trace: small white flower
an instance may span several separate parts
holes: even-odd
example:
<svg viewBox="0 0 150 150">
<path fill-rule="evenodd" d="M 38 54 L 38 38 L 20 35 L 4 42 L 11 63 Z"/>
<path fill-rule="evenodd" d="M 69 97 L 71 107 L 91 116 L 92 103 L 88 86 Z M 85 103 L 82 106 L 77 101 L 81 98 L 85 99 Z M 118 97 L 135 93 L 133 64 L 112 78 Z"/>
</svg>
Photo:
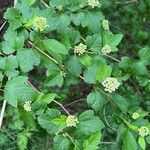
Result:
<svg viewBox="0 0 150 150">
<path fill-rule="evenodd" d="M 24 110 L 28 111 L 27 112 L 31 111 L 31 101 L 26 101 L 28 102 L 25 102 L 23 106 Z"/>
<path fill-rule="evenodd" d="M 106 44 L 102 49 L 101 52 L 103 55 L 109 54 L 111 51 L 111 47 L 110 46 Z"/>
<path fill-rule="evenodd" d="M 78 54 L 79 56 L 83 54 L 86 50 L 87 46 L 81 43 L 79 45 L 74 47 L 74 53 Z"/>
<path fill-rule="evenodd" d="M 149 129 L 145 126 L 143 126 L 138 129 L 139 133 L 140 136 L 144 137 L 148 135 L 149 133 Z"/>
<path fill-rule="evenodd" d="M 60 12 L 63 8 L 61 5 L 57 7 L 57 8 Z"/>
<path fill-rule="evenodd" d="M 92 7 L 93 8 L 97 6 L 99 6 L 100 8 L 101 5 L 99 1 L 97 0 L 88 0 L 88 5 Z"/>
<path fill-rule="evenodd" d="M 33 20 L 33 25 L 35 28 L 35 30 L 39 30 L 42 31 L 47 27 L 48 27 L 46 18 L 42 17 L 35 17 L 34 22 Z"/>
<path fill-rule="evenodd" d="M 78 122 L 78 118 L 75 116 L 72 115 L 68 116 L 68 117 L 66 121 L 67 127 L 76 127 L 76 126 Z"/>
<path fill-rule="evenodd" d="M 66 72 L 62 71 L 60 71 L 60 75 L 63 77 L 67 76 L 66 75 Z"/>
<path fill-rule="evenodd" d="M 135 119 L 139 118 L 140 116 L 140 114 L 136 112 L 135 111 L 132 115 L 132 118 Z"/>
<path fill-rule="evenodd" d="M 120 84 L 117 80 L 117 79 L 112 77 L 108 77 L 105 81 L 102 82 L 102 85 L 106 88 L 104 90 L 109 92 L 110 93 L 115 92 L 113 91 L 117 90 L 120 85 Z"/>
<path fill-rule="evenodd" d="M 107 20 L 103 20 L 102 22 L 102 26 L 105 30 L 109 30 L 109 21 Z"/>
</svg>

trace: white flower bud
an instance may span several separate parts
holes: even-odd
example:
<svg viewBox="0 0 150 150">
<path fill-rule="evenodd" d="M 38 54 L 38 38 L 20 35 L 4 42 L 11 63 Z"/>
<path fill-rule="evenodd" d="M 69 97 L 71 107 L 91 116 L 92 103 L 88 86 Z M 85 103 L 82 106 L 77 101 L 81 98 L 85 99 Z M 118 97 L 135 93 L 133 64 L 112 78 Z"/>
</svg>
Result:
<svg viewBox="0 0 150 150">
<path fill-rule="evenodd" d="M 25 102 L 23 106 L 24 110 L 28 112 L 31 111 L 31 101 L 26 101 L 28 102 Z"/>
<path fill-rule="evenodd" d="M 103 55 L 109 54 L 111 51 L 111 47 L 110 46 L 106 44 L 102 49 L 101 52 Z"/>
<path fill-rule="evenodd" d="M 135 119 L 139 118 L 140 116 L 140 114 L 136 112 L 135 111 L 132 115 L 132 118 Z"/>
<path fill-rule="evenodd" d="M 106 88 L 104 90 L 109 92 L 110 93 L 115 92 L 113 91 L 117 90 L 120 85 L 120 84 L 117 80 L 116 78 L 108 77 L 104 82 L 103 80 L 102 85 Z"/>
<path fill-rule="evenodd" d="M 76 126 L 78 122 L 78 118 L 75 116 L 71 115 L 69 116 L 68 117 L 66 121 L 67 125 L 67 127 L 76 127 Z"/>
<path fill-rule="evenodd" d="M 88 5 L 92 7 L 93 8 L 99 6 L 100 8 L 101 5 L 99 1 L 97 0 L 88 0 Z"/>
<path fill-rule="evenodd" d="M 109 30 L 109 24 L 108 20 L 103 20 L 102 22 L 102 26 L 105 30 Z"/>
<path fill-rule="evenodd" d="M 78 54 L 79 56 L 83 54 L 86 50 L 87 46 L 81 43 L 79 45 L 74 47 L 74 53 Z"/>
<path fill-rule="evenodd" d="M 63 8 L 61 5 L 57 7 L 57 8 L 60 12 Z"/>
<path fill-rule="evenodd" d="M 39 30 L 42 31 L 47 27 L 48 27 L 47 23 L 46 18 L 42 17 L 35 17 L 34 22 L 33 20 L 33 25 L 35 28 L 35 30 Z"/>
<path fill-rule="evenodd" d="M 142 127 L 138 129 L 139 133 L 140 136 L 144 137 L 148 135 L 149 134 L 149 130 L 146 126 L 142 126 Z"/>
</svg>

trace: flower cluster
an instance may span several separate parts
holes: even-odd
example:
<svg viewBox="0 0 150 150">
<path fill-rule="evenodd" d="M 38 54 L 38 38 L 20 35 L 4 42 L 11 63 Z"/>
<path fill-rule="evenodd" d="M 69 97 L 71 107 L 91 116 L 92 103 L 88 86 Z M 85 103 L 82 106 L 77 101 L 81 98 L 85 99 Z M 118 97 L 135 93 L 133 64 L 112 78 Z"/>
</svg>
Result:
<svg viewBox="0 0 150 150">
<path fill-rule="evenodd" d="M 110 46 L 106 44 L 102 49 L 101 52 L 103 55 L 109 54 L 111 51 L 111 47 Z"/>
<path fill-rule="evenodd" d="M 110 93 L 114 92 L 117 88 L 118 90 L 118 88 L 120 85 L 120 84 L 117 80 L 117 79 L 112 77 L 108 77 L 107 79 L 102 82 L 102 85 L 106 88 L 104 90 L 109 92 Z"/>
<path fill-rule="evenodd" d="M 63 9 L 62 5 L 61 5 L 56 8 L 60 11 Z"/>
<path fill-rule="evenodd" d="M 31 111 L 31 101 L 26 101 L 28 102 L 25 102 L 23 106 L 24 110 L 28 111 L 27 112 Z"/>
<path fill-rule="evenodd" d="M 67 127 L 76 127 L 76 125 L 78 122 L 78 120 L 76 116 L 71 115 L 69 116 L 68 117 L 66 121 L 67 125 Z"/>
<path fill-rule="evenodd" d="M 109 24 L 108 20 L 103 20 L 102 22 L 102 26 L 105 30 L 109 30 Z"/>
<path fill-rule="evenodd" d="M 67 76 L 66 75 L 66 72 L 62 71 L 60 71 L 60 75 L 63 77 Z"/>
<path fill-rule="evenodd" d="M 79 56 L 83 54 L 86 50 L 87 46 L 81 43 L 79 45 L 74 47 L 74 53 L 78 54 Z"/>
<path fill-rule="evenodd" d="M 35 17 L 34 22 L 33 20 L 33 25 L 37 31 L 38 30 L 42 31 L 47 27 L 48 27 L 47 23 L 46 18 L 42 17 Z"/>
<path fill-rule="evenodd" d="M 139 133 L 140 136 L 144 137 L 148 135 L 149 133 L 149 129 L 145 126 L 143 126 L 138 129 Z"/>
<path fill-rule="evenodd" d="M 99 6 L 101 6 L 98 0 L 88 0 L 88 5 L 92 7 L 93 8 L 97 6 L 101 7 Z"/>
<path fill-rule="evenodd" d="M 140 116 L 140 114 L 136 112 L 135 111 L 132 115 L 132 118 L 135 119 L 139 118 Z"/>
</svg>

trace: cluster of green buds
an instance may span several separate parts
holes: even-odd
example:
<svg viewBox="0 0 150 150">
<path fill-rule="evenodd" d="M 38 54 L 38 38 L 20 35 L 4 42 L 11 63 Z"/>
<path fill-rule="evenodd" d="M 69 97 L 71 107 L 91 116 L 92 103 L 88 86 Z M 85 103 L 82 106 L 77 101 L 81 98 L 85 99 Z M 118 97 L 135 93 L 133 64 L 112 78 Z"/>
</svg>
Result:
<svg viewBox="0 0 150 150">
<path fill-rule="evenodd" d="M 138 129 L 139 133 L 140 136 L 144 137 L 148 135 L 149 133 L 149 129 L 145 126 L 143 126 Z"/>
<path fill-rule="evenodd" d="M 135 119 L 139 118 L 140 116 L 140 114 L 136 112 L 135 111 L 132 115 L 132 118 Z"/>
<path fill-rule="evenodd" d="M 74 47 L 74 53 L 78 54 L 79 56 L 86 52 L 87 45 L 85 45 L 82 43 L 78 44 L 80 45 Z"/>
<path fill-rule="evenodd" d="M 109 92 L 110 93 L 115 92 L 113 91 L 117 90 L 120 85 L 120 84 L 117 80 L 117 79 L 112 77 L 108 77 L 107 79 L 102 82 L 102 85 L 106 88 L 104 90 Z"/>
<path fill-rule="evenodd" d="M 107 20 L 103 20 L 102 22 L 102 26 L 104 29 L 105 30 L 109 30 L 109 21 Z"/>
<path fill-rule="evenodd" d="M 101 5 L 99 1 L 100 0 L 88 0 L 88 5 L 92 7 L 93 8 L 98 6 L 99 8 Z"/>
<path fill-rule="evenodd" d="M 66 121 L 67 127 L 76 127 L 76 126 L 78 122 L 78 118 L 76 116 L 72 115 L 68 116 Z"/>
<path fill-rule="evenodd" d="M 31 101 L 26 101 L 23 106 L 24 110 L 28 112 L 31 111 Z"/>
<path fill-rule="evenodd" d="M 110 46 L 106 44 L 102 49 L 101 52 L 103 55 L 106 55 L 110 53 L 111 51 L 111 47 Z"/>
<path fill-rule="evenodd" d="M 33 25 L 35 28 L 35 30 L 40 30 L 41 31 L 45 30 L 46 26 L 47 28 L 48 26 L 46 18 L 42 17 L 35 17 L 34 22 L 33 20 Z"/>
</svg>

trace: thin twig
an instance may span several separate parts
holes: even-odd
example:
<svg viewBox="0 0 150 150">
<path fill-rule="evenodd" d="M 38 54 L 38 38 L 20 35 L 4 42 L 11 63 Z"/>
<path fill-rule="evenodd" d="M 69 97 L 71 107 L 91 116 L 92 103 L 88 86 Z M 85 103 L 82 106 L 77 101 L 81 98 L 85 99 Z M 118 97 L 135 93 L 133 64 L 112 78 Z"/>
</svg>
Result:
<svg viewBox="0 0 150 150">
<path fill-rule="evenodd" d="M 4 100 L 3 103 L 1 112 L 0 117 L 0 129 L 2 126 L 4 114 L 6 107 L 6 100 Z"/>
<path fill-rule="evenodd" d="M 77 100 L 76 100 L 68 104 L 64 105 L 64 107 L 67 107 L 74 104 L 78 102 L 81 102 L 85 100 L 83 99 L 79 99 Z"/>
<path fill-rule="evenodd" d="M 112 59 L 113 60 L 117 62 L 119 62 L 121 61 L 109 55 L 105 54 L 106 55 L 102 55 Z"/>
<path fill-rule="evenodd" d="M 103 114 L 105 122 L 109 128 L 113 130 L 114 131 L 118 130 L 112 127 L 111 126 L 108 122 L 106 117 L 105 106 L 103 109 Z"/>
<path fill-rule="evenodd" d="M 34 47 L 44 55 L 50 59 L 52 61 L 57 64 L 60 64 L 58 62 L 46 53 L 38 47 L 34 45 L 31 41 L 28 41 L 29 44 Z"/>
<path fill-rule="evenodd" d="M 58 105 L 69 115 L 71 115 L 65 108 L 63 105 L 55 100 L 52 101 L 54 102 Z"/>
<path fill-rule="evenodd" d="M 3 21 L 5 22 L 1 25 L 0 30 L 1 31 L 7 22 L 8 21 Z"/>
<path fill-rule="evenodd" d="M 118 144 L 115 142 L 100 142 L 100 144 Z"/>
</svg>

